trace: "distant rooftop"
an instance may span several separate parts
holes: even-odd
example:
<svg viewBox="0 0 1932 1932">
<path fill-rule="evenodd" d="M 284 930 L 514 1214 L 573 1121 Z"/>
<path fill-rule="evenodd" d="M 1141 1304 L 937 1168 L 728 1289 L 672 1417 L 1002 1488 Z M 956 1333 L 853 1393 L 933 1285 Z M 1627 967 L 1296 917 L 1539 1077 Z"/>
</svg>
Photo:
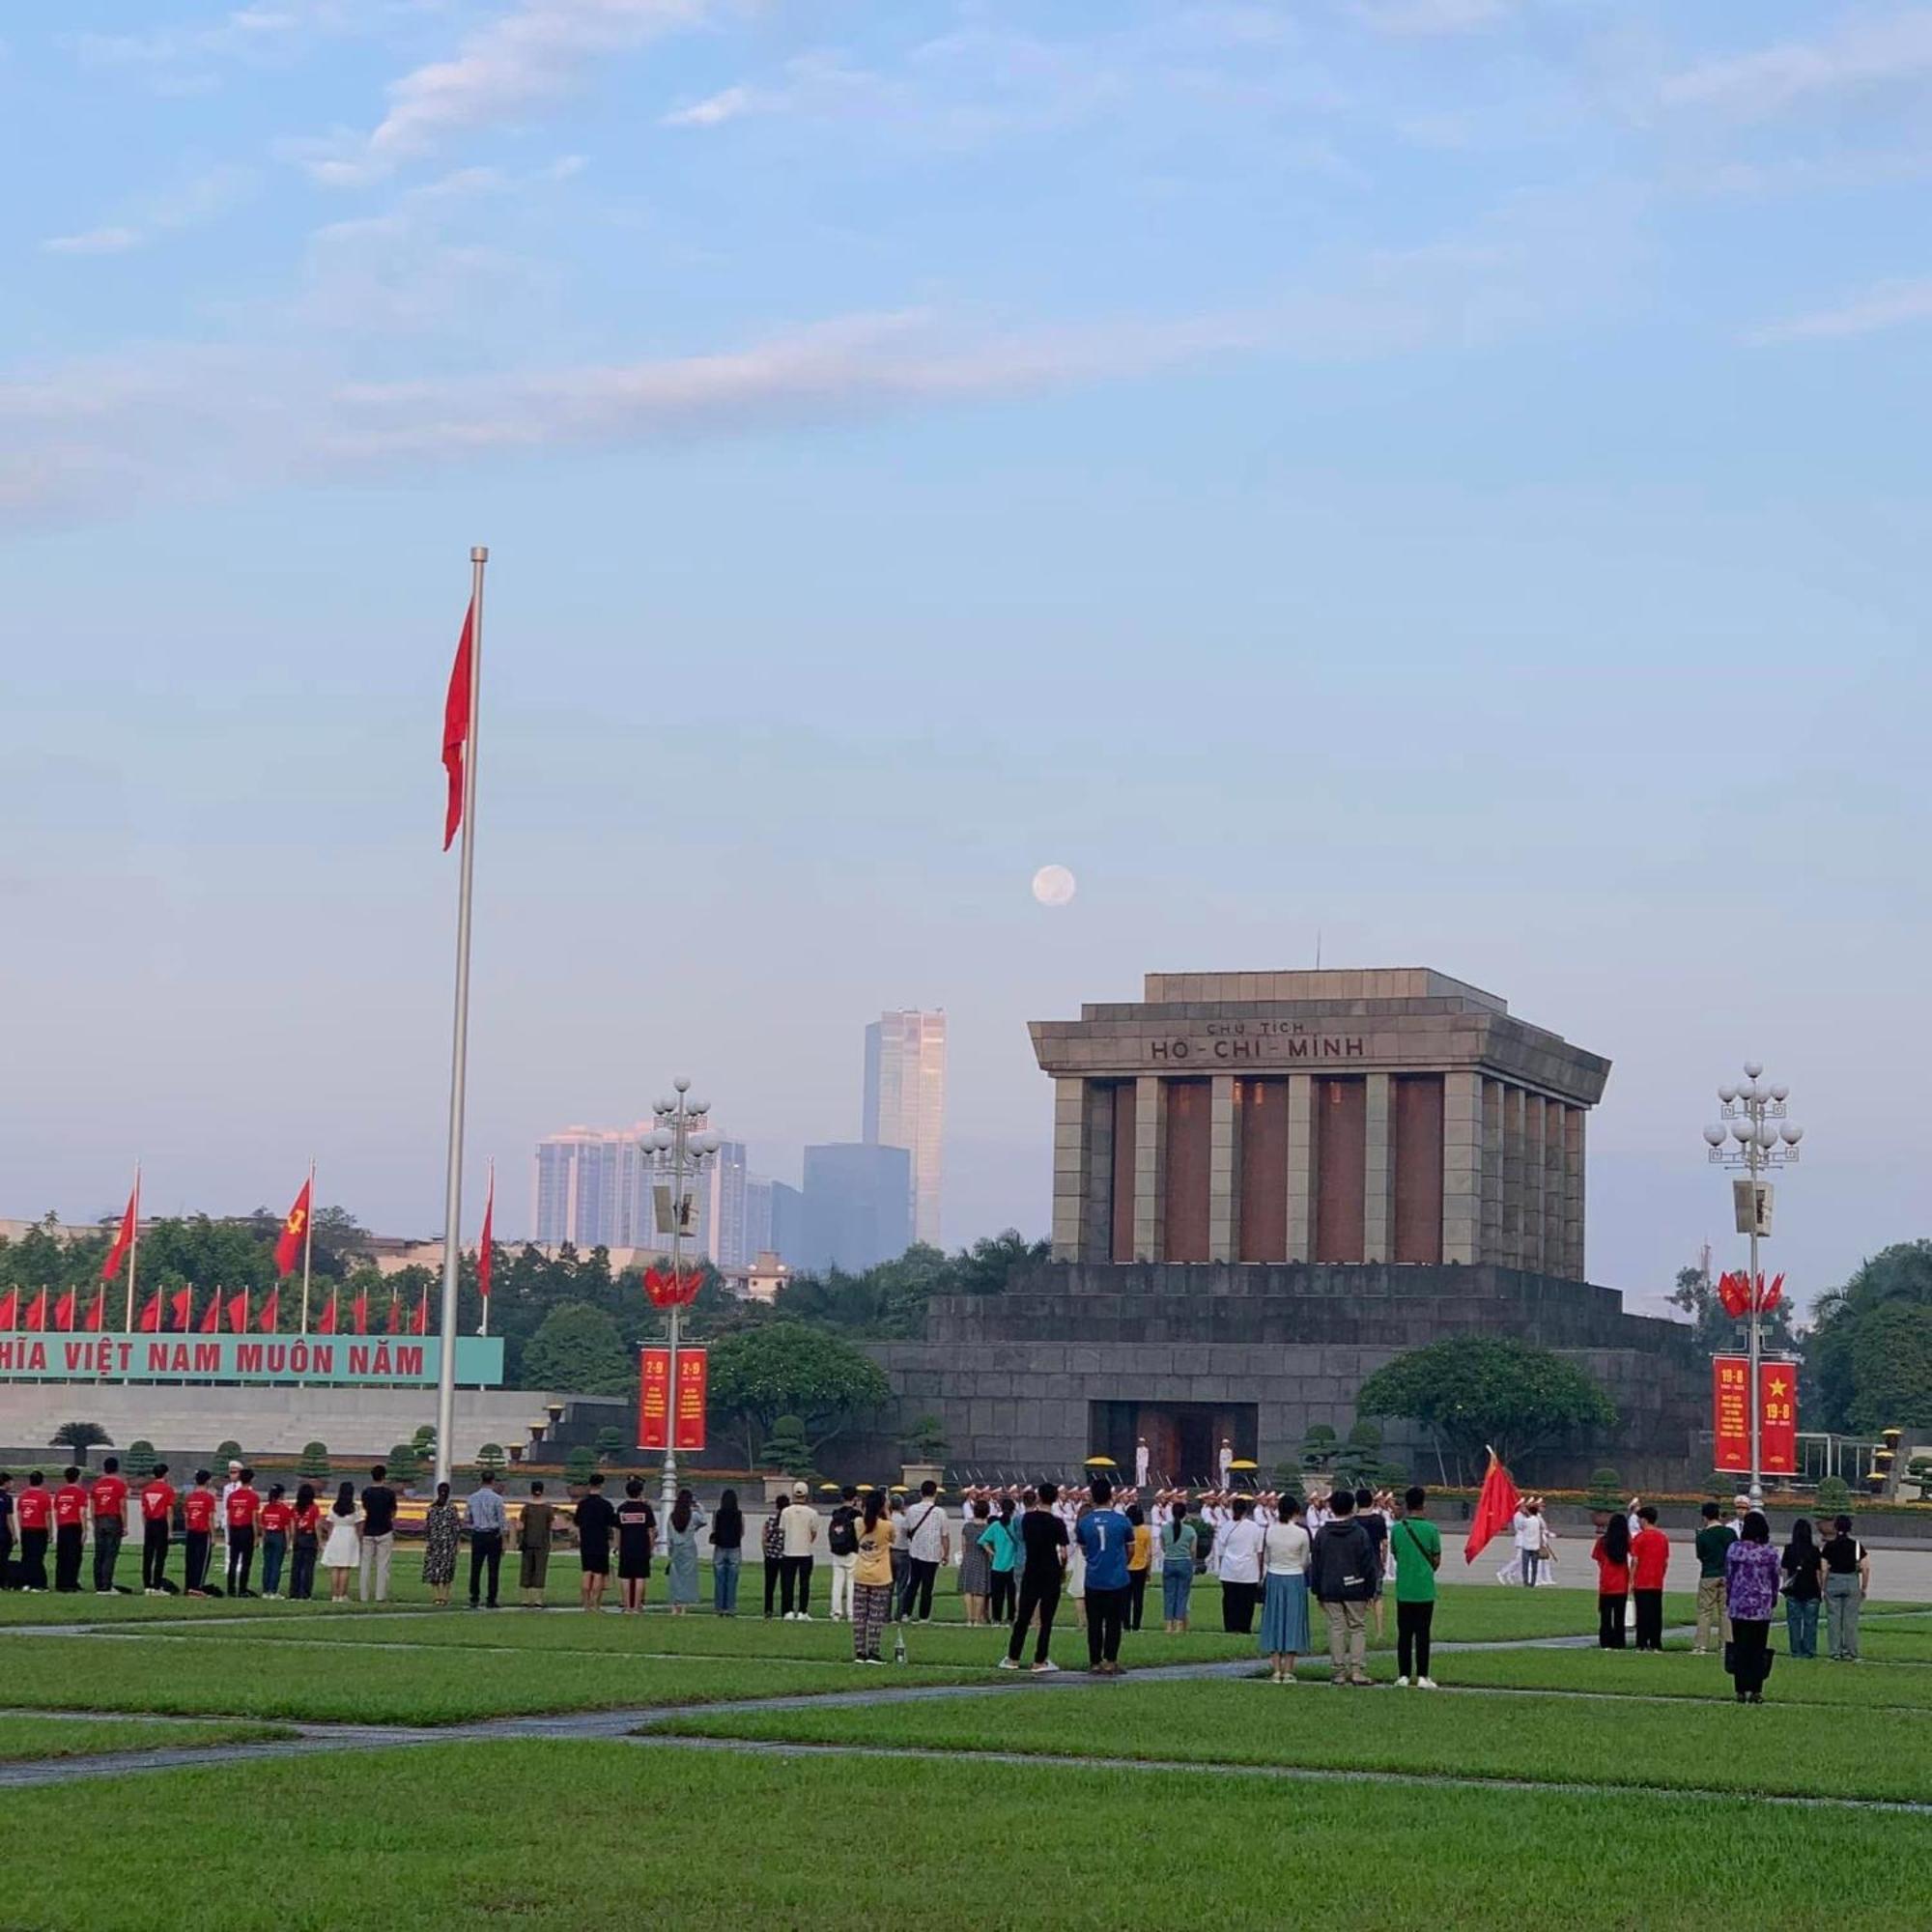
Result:
<svg viewBox="0 0 1932 1932">
<path fill-rule="evenodd" d="M 1146 973 L 1144 1001 L 1155 1005 L 1194 1003 L 1278 1001 L 1319 1002 L 1367 1000 L 1458 999 L 1471 1002 L 1501 1015 L 1509 1011 L 1502 998 L 1427 967 L 1391 969 L 1321 969 L 1259 972 Z"/>
</svg>

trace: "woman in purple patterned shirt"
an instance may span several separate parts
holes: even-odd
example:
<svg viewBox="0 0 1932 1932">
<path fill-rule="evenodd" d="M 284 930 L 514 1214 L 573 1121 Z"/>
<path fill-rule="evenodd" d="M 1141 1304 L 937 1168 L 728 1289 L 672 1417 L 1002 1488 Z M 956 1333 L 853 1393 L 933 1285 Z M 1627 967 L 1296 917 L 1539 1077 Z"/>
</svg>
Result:
<svg viewBox="0 0 1932 1932">
<path fill-rule="evenodd" d="M 1741 1538 L 1725 1551 L 1726 1607 L 1733 1626 L 1727 1659 L 1739 1702 L 1762 1703 L 1762 1686 L 1770 1673 L 1769 1632 L 1778 1594 L 1780 1573 L 1778 1556 L 1771 1542 L 1768 1520 L 1761 1511 L 1751 1510 L 1744 1516 Z"/>
</svg>

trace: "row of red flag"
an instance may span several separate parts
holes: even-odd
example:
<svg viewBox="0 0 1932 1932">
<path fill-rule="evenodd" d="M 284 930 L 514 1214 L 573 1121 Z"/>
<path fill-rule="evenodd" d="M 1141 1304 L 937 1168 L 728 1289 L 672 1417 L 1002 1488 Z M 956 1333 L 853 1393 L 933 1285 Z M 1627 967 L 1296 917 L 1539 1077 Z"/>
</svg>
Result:
<svg viewBox="0 0 1932 1932">
<path fill-rule="evenodd" d="M 1769 1313 L 1776 1309 L 1782 1301 L 1785 1277 L 1780 1271 L 1768 1284 L 1762 1272 L 1755 1277 L 1755 1293 L 1750 1273 L 1742 1270 L 1723 1272 L 1719 1283 L 1719 1295 L 1725 1312 L 1735 1318 L 1741 1318 L 1751 1309 L 1754 1301 L 1757 1313 Z"/>
<path fill-rule="evenodd" d="M 247 1290 L 225 1294 L 217 1288 L 198 1316 L 193 1309 L 197 1290 L 152 1291 L 136 1316 L 135 1332 L 276 1333 L 280 1325 L 280 1288 L 271 1289 L 257 1306 Z M 0 1294 L 0 1332 L 100 1332 L 104 1325 L 104 1290 L 99 1290 L 83 1312 L 75 1290 L 54 1296 L 47 1287 L 23 1303 L 22 1291 L 14 1287 Z M 312 1332 L 324 1335 L 372 1333 L 370 1297 L 365 1291 L 352 1297 L 344 1310 L 338 1293 L 331 1293 Z M 428 1333 L 429 1294 L 426 1289 L 411 1309 L 392 1292 L 378 1332 L 421 1335 Z"/>
</svg>

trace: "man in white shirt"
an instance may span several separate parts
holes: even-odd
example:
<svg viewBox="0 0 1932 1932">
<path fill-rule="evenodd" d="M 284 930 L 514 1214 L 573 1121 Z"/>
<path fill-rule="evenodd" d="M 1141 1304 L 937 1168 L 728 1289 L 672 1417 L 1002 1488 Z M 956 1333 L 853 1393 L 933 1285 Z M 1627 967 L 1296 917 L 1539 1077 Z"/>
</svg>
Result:
<svg viewBox="0 0 1932 1932">
<path fill-rule="evenodd" d="M 1535 1587 L 1548 1540 L 1548 1532 L 1539 1502 L 1532 1497 L 1522 1503 L 1512 1523 L 1513 1539 L 1524 1587 Z"/>
<path fill-rule="evenodd" d="M 1220 1488 L 1225 1492 L 1232 1488 L 1231 1471 L 1235 1458 L 1232 1442 L 1225 1437 L 1219 1446 L 1218 1464 Z"/>
<path fill-rule="evenodd" d="M 228 1542 L 228 1499 L 242 1486 L 241 1475 L 242 1463 L 232 1459 L 227 1465 L 227 1478 L 220 1492 L 220 1502 L 217 1514 L 217 1526 L 222 1546 L 225 1551 Z"/>
<path fill-rule="evenodd" d="M 1145 1489 L 1150 1479 L 1151 1454 L 1149 1444 L 1144 1436 L 1137 1440 L 1135 1455 L 1135 1483 L 1137 1488 Z"/>
<path fill-rule="evenodd" d="M 936 1483 L 929 1479 L 922 1483 L 919 1498 L 906 1508 L 906 1530 L 909 1564 L 904 1590 L 899 1605 L 899 1622 L 930 1623 L 933 1589 L 937 1572 L 947 1559 L 951 1546 L 945 1512 L 937 1500 Z M 912 1614 L 916 1599 L 919 1606 L 916 1620 Z"/>
<path fill-rule="evenodd" d="M 1222 1584 L 1223 1630 L 1230 1634 L 1252 1634 L 1254 1609 L 1262 1589 L 1262 1559 L 1265 1532 L 1253 1519 L 1248 1498 L 1237 1494 L 1231 1505 L 1227 1523 L 1216 1535 L 1213 1551 L 1213 1565 Z"/>
<path fill-rule="evenodd" d="M 811 1621 L 809 1605 L 813 1560 L 813 1548 L 818 1537 L 819 1522 L 817 1511 L 809 1503 L 806 1483 L 794 1482 L 791 1502 L 781 1514 L 780 1521 L 782 1538 L 781 1564 L 781 1605 L 784 1620 Z"/>
</svg>

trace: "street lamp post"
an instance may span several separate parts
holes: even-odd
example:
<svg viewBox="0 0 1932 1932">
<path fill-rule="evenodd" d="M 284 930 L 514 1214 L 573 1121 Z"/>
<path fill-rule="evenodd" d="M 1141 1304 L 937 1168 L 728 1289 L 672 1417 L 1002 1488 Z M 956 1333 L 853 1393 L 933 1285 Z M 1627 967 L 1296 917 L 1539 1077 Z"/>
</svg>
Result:
<svg viewBox="0 0 1932 1932">
<path fill-rule="evenodd" d="M 1762 1063 L 1745 1062 L 1743 1083 L 1727 1082 L 1718 1089 L 1721 1121 L 1703 1129 L 1710 1163 L 1745 1169 L 1752 1187 L 1747 1226 L 1749 1245 L 1748 1306 L 1748 1396 L 1750 1462 L 1749 1500 L 1752 1508 L 1762 1508 L 1762 1410 L 1759 1365 L 1761 1356 L 1760 1228 L 1764 1217 L 1758 1211 L 1756 1184 L 1761 1174 L 1797 1161 L 1804 1128 L 1786 1122 L 1787 1085 L 1764 1083 Z"/>
<path fill-rule="evenodd" d="M 668 1183 L 672 1276 L 675 1283 L 683 1282 L 683 1241 L 696 1198 L 694 1189 L 705 1162 L 716 1154 L 722 1138 L 707 1127 L 708 1102 L 689 1098 L 690 1079 L 680 1076 L 674 1082 L 674 1096 L 658 1100 L 653 1107 L 658 1124 L 650 1138 L 652 1170 L 666 1177 Z M 676 1445 L 681 1303 L 674 1298 L 668 1310 L 668 1344 L 667 1437 L 662 1472 L 662 1502 L 667 1515 L 675 1503 L 677 1489 Z"/>
</svg>

